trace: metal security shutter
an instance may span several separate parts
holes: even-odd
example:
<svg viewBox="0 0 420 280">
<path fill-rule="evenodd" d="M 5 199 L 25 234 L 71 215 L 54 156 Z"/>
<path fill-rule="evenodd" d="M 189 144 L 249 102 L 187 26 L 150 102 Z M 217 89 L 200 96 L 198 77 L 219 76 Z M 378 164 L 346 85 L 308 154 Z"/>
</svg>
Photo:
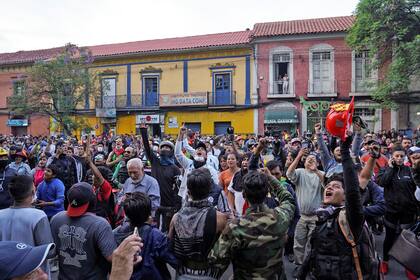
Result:
<svg viewBox="0 0 420 280">
<path fill-rule="evenodd" d="M 201 133 L 201 123 L 185 123 L 185 127 L 188 129 L 190 129 L 195 132 L 200 131 Z"/>
</svg>

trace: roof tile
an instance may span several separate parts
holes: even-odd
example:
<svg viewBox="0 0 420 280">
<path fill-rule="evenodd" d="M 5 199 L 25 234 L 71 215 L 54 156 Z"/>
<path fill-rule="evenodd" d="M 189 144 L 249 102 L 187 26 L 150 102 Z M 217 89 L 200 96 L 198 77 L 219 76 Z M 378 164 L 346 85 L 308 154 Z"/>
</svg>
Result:
<svg viewBox="0 0 420 280">
<path fill-rule="evenodd" d="M 46 49 L 36 50 L 24 51 L 20 51 L 13 53 L 4 53 L 0 54 L 0 65 L 16 64 L 25 63 L 31 63 L 36 61 L 50 58 L 57 55 L 63 51 L 65 47 L 59 47 L 57 48 Z"/>
<path fill-rule="evenodd" d="M 179 51 L 192 49 L 216 47 L 242 45 L 250 43 L 253 38 L 286 35 L 347 31 L 352 25 L 354 21 L 354 16 L 343 16 L 337 17 L 313 19 L 260 23 L 255 24 L 253 31 L 244 31 L 223 33 L 183 37 L 140 41 L 123 43 L 99 45 L 89 47 L 95 57 L 102 57 L 125 54 L 148 53 L 167 51 Z M 4 53 L 0 54 L 0 65 L 27 63 L 31 63 L 36 61 L 50 58 L 57 55 L 64 50 L 64 46 L 56 48 L 26 51 L 21 51 L 13 53 Z"/>
<path fill-rule="evenodd" d="M 149 40 L 123 43 L 100 45 L 87 47 L 91 50 L 94 57 L 101 57 L 124 54 L 149 53 L 163 51 L 178 51 L 191 49 L 240 45 L 246 44 L 250 42 L 252 32 L 248 30 L 244 31 L 223 33 L 164 39 Z M 14 53 L 4 53 L 0 54 L 0 65 L 16 64 L 23 63 L 31 63 L 40 60 L 47 59 L 59 54 L 65 47 L 60 47 L 58 48 L 37 50 L 25 51 L 21 51 Z"/>
<path fill-rule="evenodd" d="M 177 51 L 191 49 L 211 47 L 215 47 L 239 45 L 246 44 L 250 42 L 251 31 L 242 31 L 238 32 L 234 32 L 213 34 L 174 38 L 151 40 L 132 42 L 113 44 L 91 46 L 89 47 L 95 57 L 99 57 L 122 54 L 143 53 L 166 51 Z"/>
<path fill-rule="evenodd" d="M 347 31 L 351 27 L 354 21 L 354 16 L 341 16 L 339 17 L 322 18 L 314 19 L 297 20 L 289 21 L 285 21 L 262 23 L 258 23 L 254 25 L 253 34 L 253 38 L 286 35 L 304 34 L 317 33 L 336 32 L 340 32 Z"/>
</svg>

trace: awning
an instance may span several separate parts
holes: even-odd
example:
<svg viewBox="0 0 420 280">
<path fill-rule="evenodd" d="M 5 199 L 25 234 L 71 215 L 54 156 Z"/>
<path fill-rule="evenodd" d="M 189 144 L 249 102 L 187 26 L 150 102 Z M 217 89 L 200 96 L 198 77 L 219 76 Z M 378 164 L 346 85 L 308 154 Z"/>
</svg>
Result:
<svg viewBox="0 0 420 280">
<path fill-rule="evenodd" d="M 296 108 L 292 103 L 288 102 L 282 102 L 284 103 L 280 103 L 272 104 L 266 107 L 264 117 L 264 123 L 267 124 L 290 124 L 297 123 L 299 122 L 298 117 L 298 112 Z"/>
</svg>

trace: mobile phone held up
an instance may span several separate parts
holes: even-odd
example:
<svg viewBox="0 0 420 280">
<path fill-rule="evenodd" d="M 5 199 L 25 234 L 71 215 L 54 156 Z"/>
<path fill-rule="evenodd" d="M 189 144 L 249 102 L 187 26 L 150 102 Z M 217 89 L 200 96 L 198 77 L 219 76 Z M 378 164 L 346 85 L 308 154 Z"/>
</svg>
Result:
<svg viewBox="0 0 420 280">
<path fill-rule="evenodd" d="M 234 128 L 231 126 L 227 128 L 227 134 L 229 135 L 233 135 L 234 133 Z"/>
</svg>

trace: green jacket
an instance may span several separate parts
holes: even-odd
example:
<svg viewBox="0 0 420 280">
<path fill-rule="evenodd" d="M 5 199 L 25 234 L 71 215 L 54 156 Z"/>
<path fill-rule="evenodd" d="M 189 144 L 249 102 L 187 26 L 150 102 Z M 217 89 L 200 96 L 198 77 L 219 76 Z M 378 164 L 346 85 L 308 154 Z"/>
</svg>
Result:
<svg viewBox="0 0 420 280">
<path fill-rule="evenodd" d="M 291 194 L 281 184 L 278 180 L 270 177 L 270 181 L 271 193 L 277 196 L 280 203 L 278 207 L 270 209 L 264 204 L 251 206 L 242 218 L 236 219 L 229 223 L 209 254 L 209 261 L 222 270 L 226 270 L 230 263 L 233 262 L 234 279 L 284 279 L 284 275 L 282 257 L 283 248 L 286 240 L 286 234 L 289 224 L 293 217 L 295 208 L 295 202 Z"/>
</svg>

